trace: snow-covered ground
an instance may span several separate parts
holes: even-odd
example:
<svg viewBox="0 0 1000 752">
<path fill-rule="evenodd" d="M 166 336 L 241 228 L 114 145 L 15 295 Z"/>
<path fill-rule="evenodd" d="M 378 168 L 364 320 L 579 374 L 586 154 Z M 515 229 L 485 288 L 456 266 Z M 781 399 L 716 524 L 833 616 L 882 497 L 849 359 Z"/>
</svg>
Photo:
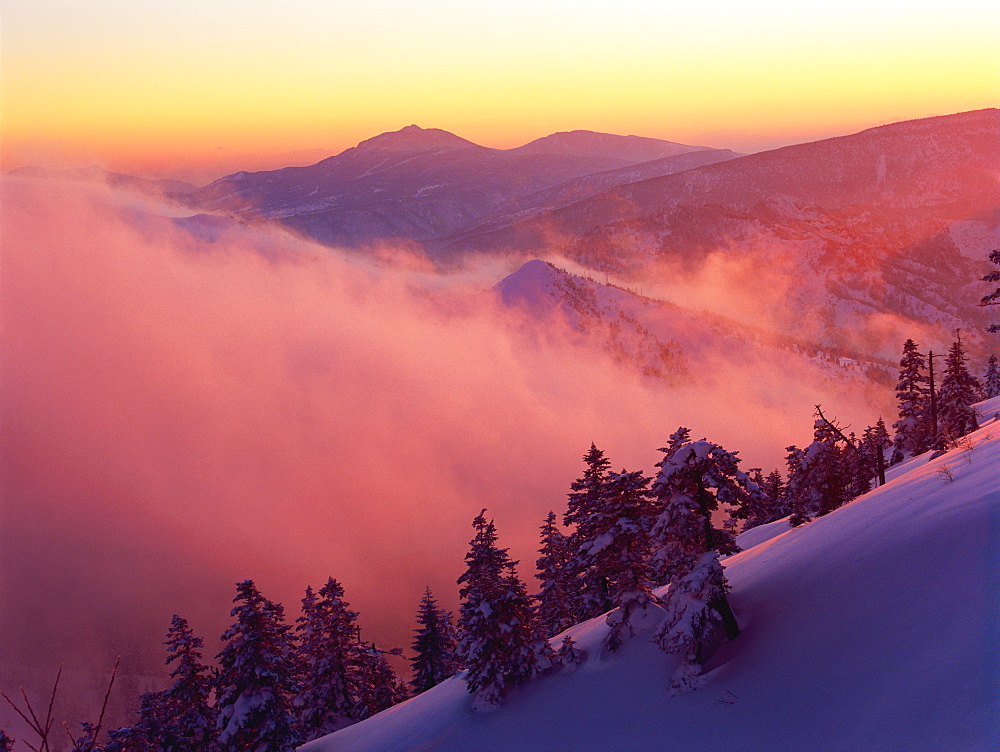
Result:
<svg viewBox="0 0 1000 752">
<path fill-rule="evenodd" d="M 417 697 L 361 723 L 303 747 L 304 752 L 424 750 L 547 750 L 769 750 L 935 750 L 1000 750 L 1000 417 L 1000 397 L 981 404 L 982 426 L 960 447 L 930 461 L 927 454 L 893 470 L 888 483 L 829 515 L 794 530 L 779 522 L 742 536 L 745 551 L 726 560 L 732 602 L 743 631 L 735 641 L 723 645 L 707 665 L 704 686 L 694 692 L 668 698 L 667 685 L 675 661 L 649 642 L 659 617 L 658 608 L 648 612 L 646 627 L 611 657 L 600 649 L 607 628 L 601 617 L 568 630 L 588 655 L 581 665 L 532 680 L 491 713 L 474 712 L 461 674 Z"/>
</svg>

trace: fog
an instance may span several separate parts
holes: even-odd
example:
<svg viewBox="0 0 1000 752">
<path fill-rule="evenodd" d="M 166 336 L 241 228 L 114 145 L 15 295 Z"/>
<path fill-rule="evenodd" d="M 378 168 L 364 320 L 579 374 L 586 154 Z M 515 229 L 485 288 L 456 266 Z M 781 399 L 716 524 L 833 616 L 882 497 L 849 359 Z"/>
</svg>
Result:
<svg viewBox="0 0 1000 752">
<path fill-rule="evenodd" d="M 775 353 L 739 365 L 722 353 L 702 358 L 692 387 L 672 386 L 617 364 L 599 348 L 583 346 L 554 319 L 542 326 L 482 293 L 515 267 L 503 258 L 441 276 L 412 254 L 341 254 L 279 232 L 232 226 L 203 241 L 161 214 L 161 208 L 99 186 L 7 178 L 3 187 L 2 341 L 2 509 L 0 686 L 34 668 L 66 664 L 80 670 L 107 670 L 119 654 L 134 672 L 162 672 L 162 641 L 172 613 L 185 615 L 213 655 L 228 618 L 235 582 L 250 577 L 294 619 L 304 587 L 336 576 L 360 617 L 365 636 L 389 647 L 408 647 L 418 600 L 427 584 L 452 609 L 474 515 L 485 506 L 531 587 L 538 527 L 550 508 L 559 513 L 591 441 L 606 451 L 615 468 L 654 470 L 659 448 L 679 425 L 740 452 L 746 466 L 781 467 L 787 444 L 809 441 L 814 403 L 862 428 L 885 408 L 887 396 L 849 384 L 835 392 L 822 372 Z"/>
</svg>

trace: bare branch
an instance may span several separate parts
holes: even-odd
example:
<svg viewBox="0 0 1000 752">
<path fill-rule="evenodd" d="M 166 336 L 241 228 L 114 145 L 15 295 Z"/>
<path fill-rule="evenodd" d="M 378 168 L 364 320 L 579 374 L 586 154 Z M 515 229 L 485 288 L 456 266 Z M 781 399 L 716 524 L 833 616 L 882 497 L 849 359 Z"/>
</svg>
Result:
<svg viewBox="0 0 1000 752">
<path fill-rule="evenodd" d="M 53 687 L 50 697 L 50 700 L 46 715 L 46 725 L 45 723 L 43 742 L 45 742 L 54 721 L 52 713 L 55 699 L 63 667 L 64 666 L 60 665 Z"/>
<path fill-rule="evenodd" d="M 107 689 L 104 698 L 98 722 L 95 728 L 91 742 L 91 749 L 93 749 L 102 728 L 104 718 L 109 698 L 117 673 L 120 661 L 120 655 L 116 659 Z"/>
<path fill-rule="evenodd" d="M 827 419 L 823 413 L 820 405 L 816 405 L 816 413 L 821 420 L 832 430 L 856 453 L 859 451 L 854 442 L 849 439 L 835 423 Z"/>
</svg>

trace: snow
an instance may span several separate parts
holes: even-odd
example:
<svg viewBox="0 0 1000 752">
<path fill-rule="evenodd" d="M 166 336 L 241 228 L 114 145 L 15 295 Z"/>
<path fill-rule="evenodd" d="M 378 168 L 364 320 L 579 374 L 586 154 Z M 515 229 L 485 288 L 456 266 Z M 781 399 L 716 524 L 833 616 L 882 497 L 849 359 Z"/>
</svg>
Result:
<svg viewBox="0 0 1000 752">
<path fill-rule="evenodd" d="M 304 752 L 349 752 L 365 750 L 714 750 L 996 750 L 1000 732 L 1000 659 L 997 626 L 1000 622 L 1000 418 L 1000 397 L 979 404 L 982 426 L 961 445 L 934 459 L 925 454 L 891 470 L 887 484 L 824 517 L 792 530 L 781 520 L 740 536 L 746 550 L 724 561 L 742 634 L 719 649 L 705 668 L 701 689 L 669 698 L 667 683 L 678 661 L 650 643 L 663 611 L 652 606 L 636 634 L 611 656 L 601 648 L 608 629 L 602 616 L 566 630 L 585 654 L 582 664 L 534 679 L 489 714 L 474 711 L 461 674 L 407 702 L 302 748 Z"/>
</svg>

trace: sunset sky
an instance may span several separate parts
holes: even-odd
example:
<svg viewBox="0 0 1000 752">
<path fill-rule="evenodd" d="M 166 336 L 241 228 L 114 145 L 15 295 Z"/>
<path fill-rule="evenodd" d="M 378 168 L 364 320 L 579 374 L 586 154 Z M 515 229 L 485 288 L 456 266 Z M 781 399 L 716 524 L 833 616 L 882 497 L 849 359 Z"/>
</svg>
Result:
<svg viewBox="0 0 1000 752">
<path fill-rule="evenodd" d="M 660 0 L 510 0 L 502 5 L 450 0 L 339 2 L 328 0 L 217 0 L 207 3 L 184 0 L 2 0 L 2 140 L 4 169 L 28 163 L 99 163 L 112 169 L 145 174 L 168 173 L 196 165 L 236 170 L 245 156 L 320 149 L 335 153 L 377 133 L 411 124 L 443 128 L 487 146 L 510 147 L 555 131 L 581 128 L 747 150 L 846 133 L 886 122 L 995 106 L 1000 100 L 1000 6 L 988 0 L 839 2 L 664 2 Z"/>
</svg>

